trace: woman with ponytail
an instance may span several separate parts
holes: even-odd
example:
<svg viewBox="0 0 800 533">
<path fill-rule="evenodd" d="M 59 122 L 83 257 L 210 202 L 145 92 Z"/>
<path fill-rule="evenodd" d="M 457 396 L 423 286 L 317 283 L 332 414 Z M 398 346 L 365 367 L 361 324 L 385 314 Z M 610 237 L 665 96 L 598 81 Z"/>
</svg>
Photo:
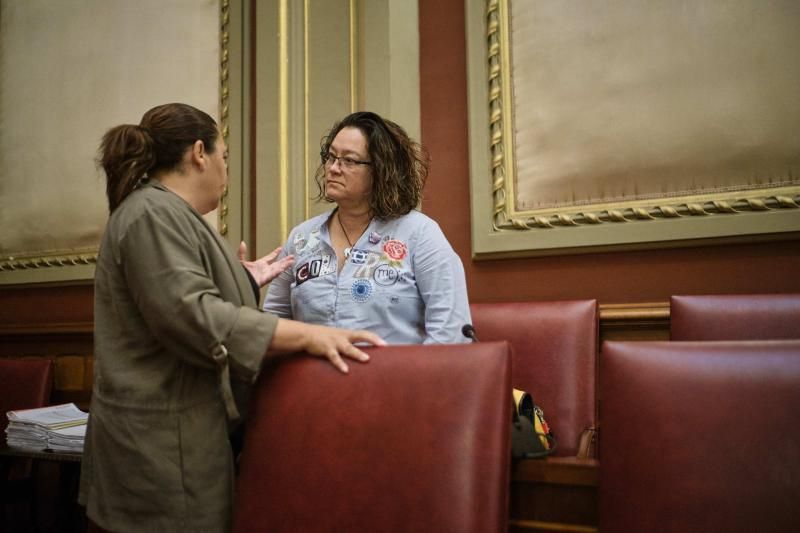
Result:
<svg viewBox="0 0 800 533">
<path fill-rule="evenodd" d="M 147 111 L 138 125 L 120 125 L 106 132 L 100 147 L 100 163 L 106 175 L 110 216 L 100 247 L 95 276 L 94 380 L 89 425 L 86 436 L 79 498 L 94 525 L 110 531 L 228 531 L 231 522 L 234 464 L 228 434 L 239 423 L 249 387 L 257 376 L 264 359 L 274 353 L 303 351 L 330 361 L 341 372 L 349 371 L 343 357 L 365 362 L 368 358 L 354 343 L 385 344 L 373 333 L 303 324 L 258 311 L 257 290 L 294 263 L 292 256 L 276 261 L 277 251 L 251 263 L 235 256 L 219 233 L 208 225 L 202 216 L 216 208 L 227 181 L 226 148 L 214 119 L 187 104 L 166 104 Z"/>
</svg>

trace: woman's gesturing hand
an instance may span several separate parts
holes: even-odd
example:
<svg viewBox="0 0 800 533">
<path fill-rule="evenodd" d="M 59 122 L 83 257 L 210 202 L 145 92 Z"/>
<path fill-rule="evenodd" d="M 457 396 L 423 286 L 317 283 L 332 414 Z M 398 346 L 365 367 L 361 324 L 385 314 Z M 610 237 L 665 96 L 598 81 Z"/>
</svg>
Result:
<svg viewBox="0 0 800 533">
<path fill-rule="evenodd" d="M 247 244 L 242 240 L 238 250 L 238 258 L 254 279 L 260 288 L 271 281 L 294 263 L 294 256 L 290 255 L 283 258 L 278 261 L 274 261 L 280 253 L 281 247 L 277 248 L 270 253 L 261 258 L 254 261 L 247 261 Z"/>
<path fill-rule="evenodd" d="M 310 354 L 318 357 L 327 358 L 340 372 L 347 373 L 349 369 L 343 358 L 346 357 L 363 363 L 369 361 L 369 356 L 357 347 L 354 343 L 367 343 L 377 346 L 385 346 L 386 342 L 374 333 L 362 330 L 349 330 L 308 324 L 286 319 L 280 319 L 277 326 L 269 349 L 281 351 L 305 351 Z"/>
</svg>

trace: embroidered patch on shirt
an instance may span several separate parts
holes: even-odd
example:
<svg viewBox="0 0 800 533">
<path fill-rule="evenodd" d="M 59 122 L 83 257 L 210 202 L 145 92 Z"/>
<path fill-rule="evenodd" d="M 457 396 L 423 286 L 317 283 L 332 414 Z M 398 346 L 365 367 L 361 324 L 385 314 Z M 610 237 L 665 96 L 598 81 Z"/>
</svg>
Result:
<svg viewBox="0 0 800 533">
<path fill-rule="evenodd" d="M 383 254 L 375 251 L 366 251 L 367 255 L 364 263 L 357 266 L 355 272 L 353 273 L 353 277 L 367 279 L 371 278 L 374 270 L 381 262 L 383 259 Z"/>
<path fill-rule="evenodd" d="M 375 282 L 376 283 L 381 286 L 390 286 L 395 284 L 398 280 L 400 276 L 397 269 L 387 264 L 382 264 L 374 270 L 372 277 Z"/>
<path fill-rule="evenodd" d="M 331 255 L 327 255 L 320 258 L 309 261 L 296 269 L 295 275 L 296 287 L 308 280 L 332 273 L 336 268 L 332 266 Z"/>
<path fill-rule="evenodd" d="M 322 257 L 322 264 L 320 276 L 324 276 L 336 272 L 336 263 L 333 259 L 332 255 L 326 255 Z"/>
<path fill-rule="evenodd" d="M 319 243 L 319 235 L 320 231 L 319 228 L 316 228 L 309 233 L 308 241 L 305 246 L 309 251 L 313 251 L 318 247 Z"/>
<path fill-rule="evenodd" d="M 384 244 L 383 249 L 385 253 L 388 257 L 394 261 L 402 261 L 406 256 L 408 252 L 406 245 L 402 241 L 396 240 L 389 240 Z"/>
<path fill-rule="evenodd" d="M 361 303 L 366 302 L 370 297 L 373 289 L 371 284 L 368 280 L 362 279 L 356 279 L 351 288 L 351 296 L 354 301 Z"/>
<path fill-rule="evenodd" d="M 294 238 L 294 246 L 296 252 L 301 252 L 306 245 L 306 236 L 302 233 L 297 233 Z"/>
<path fill-rule="evenodd" d="M 368 239 L 370 243 L 374 245 L 379 243 L 381 239 L 381 235 L 377 232 L 374 231 L 369 234 Z"/>
<path fill-rule="evenodd" d="M 357 249 L 351 249 L 350 257 L 350 261 L 355 264 L 362 264 L 366 263 L 369 252 L 365 250 Z"/>
</svg>

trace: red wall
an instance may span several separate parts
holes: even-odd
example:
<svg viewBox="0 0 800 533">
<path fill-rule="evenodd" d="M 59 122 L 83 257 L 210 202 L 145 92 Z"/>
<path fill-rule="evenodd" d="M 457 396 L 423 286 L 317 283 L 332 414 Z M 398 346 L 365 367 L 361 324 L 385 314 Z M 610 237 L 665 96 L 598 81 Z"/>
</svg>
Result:
<svg viewBox="0 0 800 533">
<path fill-rule="evenodd" d="M 469 177 L 469 153 L 464 0 L 420 0 L 420 56 L 422 140 L 432 155 L 432 164 L 424 199 L 424 211 L 437 221 L 464 262 L 471 302 L 479 302 L 503 300 L 596 298 L 602 303 L 654 302 L 667 300 L 671 294 L 710 293 L 755 293 L 800 292 L 800 238 L 790 241 L 634 252 L 622 252 L 508 260 L 478 261 L 471 260 Z"/>
</svg>

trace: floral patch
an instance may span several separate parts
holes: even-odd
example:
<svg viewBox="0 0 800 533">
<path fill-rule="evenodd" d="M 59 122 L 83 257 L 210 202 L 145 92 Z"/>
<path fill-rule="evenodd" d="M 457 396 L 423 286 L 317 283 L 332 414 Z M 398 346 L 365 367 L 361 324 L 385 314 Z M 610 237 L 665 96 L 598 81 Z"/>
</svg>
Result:
<svg viewBox="0 0 800 533">
<path fill-rule="evenodd" d="M 397 240 L 389 240 L 384 244 L 383 249 L 386 254 L 391 260 L 396 261 L 401 261 L 407 256 L 408 252 L 407 246 L 401 241 Z"/>
</svg>

